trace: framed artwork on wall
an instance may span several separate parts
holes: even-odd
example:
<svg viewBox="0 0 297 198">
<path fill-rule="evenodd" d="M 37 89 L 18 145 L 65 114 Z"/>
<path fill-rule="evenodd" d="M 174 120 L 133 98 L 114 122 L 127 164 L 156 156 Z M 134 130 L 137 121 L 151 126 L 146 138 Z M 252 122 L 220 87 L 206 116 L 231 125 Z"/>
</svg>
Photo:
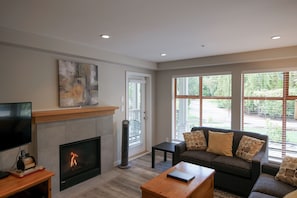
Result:
<svg viewBox="0 0 297 198">
<path fill-rule="evenodd" d="M 59 85 L 59 107 L 75 107 L 93 105 L 98 105 L 98 66 L 93 64 L 81 63 L 71 61 L 63 60 L 58 60 Z"/>
</svg>

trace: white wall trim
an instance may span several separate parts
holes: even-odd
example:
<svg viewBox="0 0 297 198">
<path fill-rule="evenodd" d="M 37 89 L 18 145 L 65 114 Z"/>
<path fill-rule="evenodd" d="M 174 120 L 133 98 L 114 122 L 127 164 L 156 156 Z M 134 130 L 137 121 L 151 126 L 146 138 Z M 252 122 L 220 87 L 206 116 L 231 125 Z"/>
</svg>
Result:
<svg viewBox="0 0 297 198">
<path fill-rule="evenodd" d="M 125 94 L 128 90 L 128 78 L 131 76 L 138 76 L 145 77 L 147 81 L 146 82 L 146 125 L 147 130 L 146 137 L 146 151 L 151 151 L 152 143 L 152 75 L 150 74 L 134 72 L 126 71 L 126 90 Z M 126 93 L 125 99 L 126 103 L 126 111 L 125 118 L 127 118 L 128 110 L 127 102 L 128 100 L 128 96 Z"/>
</svg>

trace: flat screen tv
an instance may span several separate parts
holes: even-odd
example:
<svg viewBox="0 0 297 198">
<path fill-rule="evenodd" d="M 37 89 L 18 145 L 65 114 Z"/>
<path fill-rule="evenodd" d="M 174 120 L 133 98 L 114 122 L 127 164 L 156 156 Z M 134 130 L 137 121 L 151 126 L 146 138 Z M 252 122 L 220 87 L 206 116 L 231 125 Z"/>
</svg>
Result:
<svg viewBox="0 0 297 198">
<path fill-rule="evenodd" d="M 0 103 L 0 151 L 2 151 L 13 148 L 18 147 L 30 143 L 32 139 L 31 135 L 32 121 L 32 102 L 19 102 L 17 103 Z"/>
</svg>

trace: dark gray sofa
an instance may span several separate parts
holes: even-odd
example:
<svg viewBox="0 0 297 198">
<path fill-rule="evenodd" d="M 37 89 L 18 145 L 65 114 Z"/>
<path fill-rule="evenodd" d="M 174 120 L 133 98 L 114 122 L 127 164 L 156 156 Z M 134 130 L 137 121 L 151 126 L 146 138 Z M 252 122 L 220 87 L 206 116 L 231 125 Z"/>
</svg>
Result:
<svg viewBox="0 0 297 198">
<path fill-rule="evenodd" d="M 250 192 L 249 198 L 281 198 L 285 196 L 287 194 L 297 189 L 294 187 L 281 181 L 275 180 L 275 176 L 277 173 L 279 169 L 279 165 L 274 164 L 264 163 L 262 166 L 262 172 L 259 177 L 254 186 L 251 193 Z"/>
<path fill-rule="evenodd" d="M 235 193 L 242 196 L 247 197 L 249 194 L 261 171 L 261 164 L 267 160 L 267 146 L 268 136 L 255 133 L 235 130 L 229 130 L 217 128 L 203 127 L 193 127 L 191 131 L 203 130 L 207 143 L 208 141 L 208 131 L 230 132 L 234 132 L 232 149 L 233 157 L 224 156 L 216 155 L 216 154 L 204 151 L 190 151 L 186 149 L 186 145 L 184 141 L 176 145 L 175 147 L 174 160 L 175 158 L 174 165 L 181 161 L 188 162 L 215 169 L 215 187 Z M 240 158 L 236 157 L 235 153 L 238 147 L 240 141 L 243 135 L 245 135 L 263 140 L 265 140 L 265 143 L 259 153 L 256 154 L 253 159 L 252 162 L 248 162 Z"/>
</svg>

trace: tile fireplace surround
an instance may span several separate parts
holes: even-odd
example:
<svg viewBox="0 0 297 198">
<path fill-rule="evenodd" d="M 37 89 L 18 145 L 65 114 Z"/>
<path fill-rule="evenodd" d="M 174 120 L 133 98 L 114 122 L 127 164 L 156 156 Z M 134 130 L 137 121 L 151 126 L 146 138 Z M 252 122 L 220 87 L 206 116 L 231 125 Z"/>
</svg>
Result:
<svg viewBox="0 0 297 198">
<path fill-rule="evenodd" d="M 33 112 L 33 139 L 34 144 L 33 149 L 39 165 L 41 165 L 55 173 L 55 175 L 52 179 L 52 192 L 54 196 L 59 190 L 59 145 L 72 142 L 100 136 L 101 138 L 101 172 L 103 173 L 109 170 L 113 167 L 114 158 L 113 121 L 113 114 L 118 107 L 110 106 L 105 106 L 103 107 L 94 107 L 71 109 L 66 109 L 46 111 L 41 111 Z"/>
</svg>

